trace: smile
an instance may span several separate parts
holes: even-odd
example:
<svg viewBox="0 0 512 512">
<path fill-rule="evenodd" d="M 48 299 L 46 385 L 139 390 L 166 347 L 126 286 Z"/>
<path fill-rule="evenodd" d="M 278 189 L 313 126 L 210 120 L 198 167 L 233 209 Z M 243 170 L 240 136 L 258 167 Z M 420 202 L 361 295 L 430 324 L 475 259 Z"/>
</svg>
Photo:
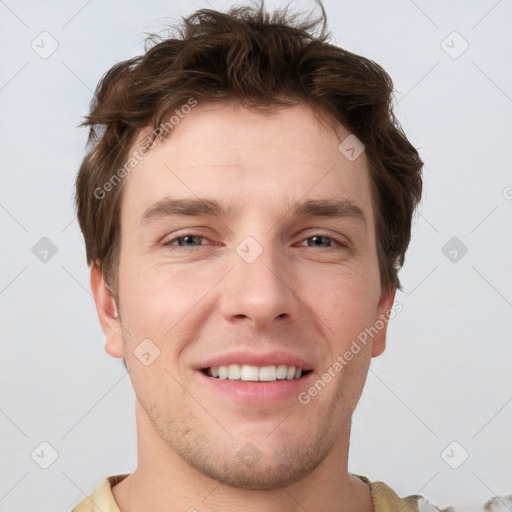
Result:
<svg viewBox="0 0 512 512">
<path fill-rule="evenodd" d="M 309 373 L 310 369 L 305 371 L 299 367 L 284 365 L 257 366 L 245 364 L 232 364 L 215 367 L 211 367 L 201 370 L 205 375 L 222 380 L 231 380 L 261 382 L 269 382 L 279 380 L 298 380 L 305 374 Z"/>
</svg>

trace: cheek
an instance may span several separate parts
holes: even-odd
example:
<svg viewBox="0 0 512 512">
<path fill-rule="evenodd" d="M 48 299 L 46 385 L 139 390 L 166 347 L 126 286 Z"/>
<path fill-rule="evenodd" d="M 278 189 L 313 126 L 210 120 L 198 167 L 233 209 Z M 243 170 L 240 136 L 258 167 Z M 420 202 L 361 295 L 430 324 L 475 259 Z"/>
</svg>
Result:
<svg viewBox="0 0 512 512">
<path fill-rule="evenodd" d="M 123 294 L 121 298 L 125 324 L 130 333 L 131 344 L 134 346 L 142 340 L 148 338 L 152 340 L 159 348 L 167 360 L 171 352 L 176 353 L 180 351 L 193 336 L 201 320 L 199 316 L 205 314 L 204 304 L 201 299 L 218 279 L 215 273 L 210 270 L 208 278 L 195 270 L 183 269 L 179 271 L 173 270 L 168 266 L 163 265 L 146 268 L 141 264 L 137 269 L 135 265 L 126 269 L 123 276 L 124 281 Z"/>
<path fill-rule="evenodd" d="M 346 384 L 358 388 L 364 381 L 371 354 L 372 344 L 371 339 L 365 336 L 365 330 L 374 324 L 378 299 L 375 285 L 369 281 L 357 279 L 335 280 L 331 279 L 328 286 L 324 287 L 324 293 L 315 293 L 308 304 L 320 321 L 318 325 L 326 339 L 327 350 L 324 362 L 326 372 L 330 368 L 336 375 L 340 375 Z M 342 364 L 343 370 L 339 371 L 340 366 L 332 367 L 337 362 Z"/>
<path fill-rule="evenodd" d="M 319 316 L 328 320 L 329 324 L 333 324 L 332 329 L 338 333 L 345 332 L 352 327 L 364 327 L 375 315 L 378 298 L 379 288 L 371 276 L 371 270 L 366 275 L 366 272 L 343 271 L 336 273 L 331 272 L 315 282 L 303 282 L 305 296 L 309 296 L 308 305 L 317 312 Z M 343 325 L 345 329 L 339 330 Z"/>
</svg>

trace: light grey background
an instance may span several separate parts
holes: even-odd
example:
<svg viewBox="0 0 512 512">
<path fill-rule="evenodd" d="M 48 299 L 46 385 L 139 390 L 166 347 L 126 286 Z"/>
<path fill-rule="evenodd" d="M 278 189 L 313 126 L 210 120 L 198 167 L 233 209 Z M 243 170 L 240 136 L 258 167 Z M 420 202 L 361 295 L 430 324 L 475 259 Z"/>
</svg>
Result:
<svg viewBox="0 0 512 512">
<path fill-rule="evenodd" d="M 349 470 L 387 483 L 401 495 L 422 494 L 438 506 L 454 505 L 461 510 L 475 509 L 493 495 L 512 493 L 512 443 L 509 436 L 512 417 L 511 345 L 512 315 L 512 168 L 510 152 L 512 143 L 512 4 L 510 0 L 449 1 L 403 0 L 387 1 L 324 1 L 335 43 L 379 62 L 394 78 L 398 118 L 426 163 L 424 200 L 414 225 L 412 242 L 401 278 L 405 290 L 396 296 L 404 308 L 391 323 L 386 354 L 373 360 L 366 387 L 354 418 Z M 164 22 L 206 6 L 225 10 L 230 1 L 30 1 L 0 0 L 0 144 L 0 219 L 2 246 L 0 253 L 0 315 L 2 356 L 0 360 L 0 510 L 68 511 L 108 475 L 133 471 L 137 462 L 133 390 L 121 361 L 108 356 L 90 292 L 84 245 L 75 217 L 72 199 L 75 175 L 84 153 L 86 130 L 75 128 L 87 110 L 96 82 L 114 63 L 141 53 L 144 32 L 160 30 Z M 59 251 L 45 263 L 34 255 L 31 248 L 43 237 L 48 237 Z M 464 256 L 458 248 L 441 249 L 455 236 L 469 249 Z M 58 42 L 58 49 L 46 59 L 36 53 L 50 50 L 52 42 L 43 30 Z M 294 7 L 312 9 L 314 2 L 293 2 Z M 53 449 L 59 456 L 46 470 L 39 466 L 50 463 Z"/>
</svg>

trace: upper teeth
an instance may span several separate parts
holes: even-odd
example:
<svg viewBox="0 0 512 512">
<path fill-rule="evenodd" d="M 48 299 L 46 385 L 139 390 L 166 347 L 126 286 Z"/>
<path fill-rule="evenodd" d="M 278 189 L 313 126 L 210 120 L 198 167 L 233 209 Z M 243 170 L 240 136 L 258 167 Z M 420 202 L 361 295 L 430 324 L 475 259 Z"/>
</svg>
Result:
<svg viewBox="0 0 512 512">
<path fill-rule="evenodd" d="M 260 367 L 249 365 L 230 364 L 226 366 L 212 367 L 208 369 L 208 375 L 222 379 L 249 381 L 263 381 L 288 380 L 297 379 L 302 376 L 302 369 L 294 366 L 280 365 L 275 365 Z"/>
</svg>

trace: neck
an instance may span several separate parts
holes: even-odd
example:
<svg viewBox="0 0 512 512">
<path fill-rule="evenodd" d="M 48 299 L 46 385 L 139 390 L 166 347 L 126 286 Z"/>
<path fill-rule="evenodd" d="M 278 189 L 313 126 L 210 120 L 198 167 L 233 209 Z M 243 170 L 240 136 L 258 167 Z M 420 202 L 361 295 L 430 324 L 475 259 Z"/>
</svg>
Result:
<svg viewBox="0 0 512 512">
<path fill-rule="evenodd" d="M 350 425 L 317 468 L 311 473 L 296 483 L 277 489 L 254 490 L 232 487 L 212 479 L 193 468 L 182 459 L 157 435 L 137 400 L 136 409 L 139 460 L 137 469 L 120 483 L 113 487 L 112 492 L 121 512 L 158 512 L 166 510 L 180 510 L 192 512 L 212 512 L 219 510 L 234 512 L 242 509 L 248 512 L 300 512 L 307 511 L 338 512 L 373 512 L 370 490 L 359 478 L 349 474 L 347 468 Z"/>
</svg>

